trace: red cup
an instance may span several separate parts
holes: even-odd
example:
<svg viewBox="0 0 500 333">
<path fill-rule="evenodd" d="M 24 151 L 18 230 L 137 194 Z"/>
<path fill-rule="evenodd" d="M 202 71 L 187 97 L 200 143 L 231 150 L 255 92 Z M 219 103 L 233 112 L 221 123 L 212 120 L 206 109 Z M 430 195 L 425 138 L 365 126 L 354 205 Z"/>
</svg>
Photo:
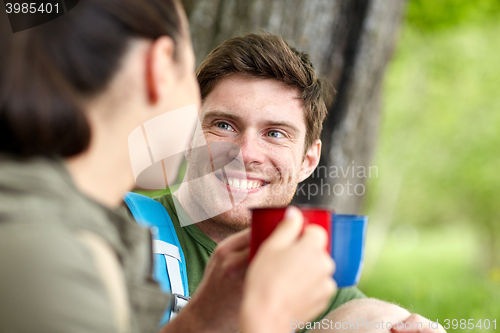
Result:
<svg viewBox="0 0 500 333">
<path fill-rule="evenodd" d="M 274 230 L 283 219 L 287 207 L 280 208 L 258 208 L 252 209 L 252 224 L 251 233 L 250 256 L 251 261 L 259 247 L 265 239 L 271 235 Z M 318 224 L 326 230 L 328 237 L 328 243 L 325 249 L 331 255 L 331 218 L 332 212 L 327 210 L 310 207 L 304 207 L 298 206 L 303 215 L 304 219 L 303 228 L 309 224 Z"/>
</svg>

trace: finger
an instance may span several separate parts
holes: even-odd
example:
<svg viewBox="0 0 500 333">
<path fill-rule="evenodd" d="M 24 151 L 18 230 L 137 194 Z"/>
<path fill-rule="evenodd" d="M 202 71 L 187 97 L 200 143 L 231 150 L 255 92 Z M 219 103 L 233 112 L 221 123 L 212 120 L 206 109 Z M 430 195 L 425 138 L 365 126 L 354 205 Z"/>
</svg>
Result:
<svg viewBox="0 0 500 333">
<path fill-rule="evenodd" d="M 327 273 L 327 275 L 332 276 L 334 275 L 336 268 L 336 264 L 332 257 L 331 258 L 330 254 L 327 254 L 324 258 L 323 263 L 324 261 L 323 266 L 325 269 Z"/>
<path fill-rule="evenodd" d="M 429 320 L 417 314 L 413 314 L 400 323 L 403 325 L 395 325 L 391 330 L 392 332 L 397 333 L 419 333 L 434 332 L 431 330 L 427 330 L 427 327 Z"/>
<path fill-rule="evenodd" d="M 250 249 L 246 247 L 246 249 L 231 254 L 226 263 L 225 262 L 225 267 L 226 271 L 230 274 L 239 272 L 243 276 L 244 276 L 248 267 L 249 263 L 249 259 Z"/>
<path fill-rule="evenodd" d="M 249 247 L 250 243 L 250 229 L 248 228 L 244 230 L 232 235 L 228 237 L 219 244 L 216 248 L 223 248 L 225 252 L 234 252 L 243 250 Z"/>
<path fill-rule="evenodd" d="M 230 257 L 230 260 L 234 265 L 239 266 L 244 265 L 248 265 L 249 260 L 250 248 L 248 247 L 240 251 L 232 253 Z"/>
<path fill-rule="evenodd" d="M 437 333 L 446 332 L 440 329 L 430 329 L 427 327 L 425 326 L 428 324 L 424 323 L 423 322 L 422 329 L 418 329 L 413 327 L 411 328 L 404 328 L 400 329 L 392 327 L 391 332 L 396 333 Z"/>
<path fill-rule="evenodd" d="M 325 248 L 328 240 L 328 236 L 326 230 L 322 227 L 318 225 L 311 224 L 305 227 L 304 232 L 298 244 L 309 244 L 307 245 L 313 244 L 315 248 Z"/>
<path fill-rule="evenodd" d="M 277 248 L 282 248 L 288 246 L 295 241 L 296 241 L 299 236 L 302 229 L 303 222 L 303 218 L 302 214 L 299 209 L 294 206 L 289 206 L 285 212 L 284 220 L 278 224 L 277 228 L 273 232 L 270 237 L 266 240 L 267 246 L 271 245 Z"/>
<path fill-rule="evenodd" d="M 391 328 L 391 332 L 396 333 L 423 333 L 418 330 L 419 329 L 409 328 L 404 328 L 398 329 L 400 328 L 393 328 L 395 327 Z"/>
<path fill-rule="evenodd" d="M 314 285 L 314 288 L 309 288 L 311 292 L 309 294 L 309 301 L 307 304 L 307 310 L 299 315 L 305 316 L 304 321 L 309 321 L 313 319 L 326 309 L 330 302 L 331 298 L 337 289 L 336 284 L 332 279 L 325 279 Z"/>
<path fill-rule="evenodd" d="M 446 333 L 446 332 L 443 327 L 439 324 L 438 323 L 438 328 L 431 328 L 431 321 L 427 319 L 423 318 L 423 320 L 419 321 L 411 321 L 413 322 L 408 321 L 406 322 L 406 326 L 405 328 L 401 327 L 402 328 L 395 327 L 391 330 L 392 332 L 397 333 Z"/>
<path fill-rule="evenodd" d="M 241 265 L 241 264 L 245 264 L 248 265 L 250 252 L 250 248 L 249 247 L 245 248 L 245 249 L 234 254 L 234 258 L 235 262 Z"/>
</svg>

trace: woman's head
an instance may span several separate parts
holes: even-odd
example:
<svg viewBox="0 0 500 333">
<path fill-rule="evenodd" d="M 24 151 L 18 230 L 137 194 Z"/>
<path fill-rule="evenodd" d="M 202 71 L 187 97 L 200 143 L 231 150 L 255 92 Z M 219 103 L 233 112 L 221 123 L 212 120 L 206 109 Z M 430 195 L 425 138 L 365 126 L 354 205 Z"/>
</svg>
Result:
<svg viewBox="0 0 500 333">
<path fill-rule="evenodd" d="M 114 83 L 123 71 L 128 54 L 134 52 L 134 48 L 143 47 L 143 54 L 137 53 L 132 63 L 142 62 L 142 66 L 137 67 L 137 82 L 128 82 L 131 87 L 143 87 L 144 91 L 131 91 L 146 97 L 137 96 L 133 101 L 143 100 L 145 104 L 154 105 L 162 98 L 162 89 L 170 85 L 176 95 L 176 100 L 165 101 L 164 107 L 179 107 L 196 102 L 197 90 L 194 75 L 194 61 L 184 14 L 176 0 L 86 0 L 80 2 L 74 9 L 61 17 L 45 24 L 17 33 L 5 32 L 1 35 L 0 66 L 0 151 L 22 156 L 47 155 L 67 157 L 76 155 L 84 151 L 89 145 L 92 132 L 87 113 L 89 106 L 113 89 L 125 87 L 127 82 Z M 117 115 L 123 108 L 119 100 L 108 99 L 106 112 Z M 166 69 L 171 73 L 157 73 Z M 136 108 L 140 107 L 138 103 L 132 103 Z"/>
</svg>

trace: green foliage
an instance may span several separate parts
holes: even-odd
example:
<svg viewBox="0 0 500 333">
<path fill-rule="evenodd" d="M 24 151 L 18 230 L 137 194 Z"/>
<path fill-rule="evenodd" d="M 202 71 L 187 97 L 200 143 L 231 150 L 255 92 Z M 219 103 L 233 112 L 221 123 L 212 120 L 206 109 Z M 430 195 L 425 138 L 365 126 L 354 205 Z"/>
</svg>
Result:
<svg viewBox="0 0 500 333">
<path fill-rule="evenodd" d="M 379 167 L 380 177 L 372 181 L 368 207 L 374 208 L 381 199 L 378 192 L 390 191 L 395 178 L 399 177 L 402 181 L 396 205 L 392 207 L 394 215 L 393 222 L 431 226 L 441 224 L 472 224 L 485 234 L 485 242 L 494 243 L 500 233 L 499 215 L 500 189 L 500 153 L 500 95 L 498 91 L 500 84 L 500 23 L 495 22 L 482 25 L 471 25 L 431 34 L 423 34 L 407 25 L 403 31 L 397 52 L 386 76 L 381 137 L 374 164 Z"/>
<path fill-rule="evenodd" d="M 487 20 L 491 21 L 499 18 L 500 14 L 500 0 L 409 0 L 407 16 L 408 21 L 408 25 L 423 31 L 431 32 L 437 30 L 448 28 L 453 28 L 460 24 L 472 22 L 483 22 Z"/>
<path fill-rule="evenodd" d="M 165 194 L 170 194 L 171 192 L 169 188 L 162 190 L 157 190 L 149 191 L 151 190 L 146 191 L 142 190 L 134 190 L 135 193 L 138 193 L 149 197 L 152 198 L 164 195 Z"/>
<path fill-rule="evenodd" d="M 474 237 L 474 233 L 465 228 L 448 228 L 437 231 L 420 231 L 417 242 L 409 242 L 406 238 L 394 233 L 390 236 L 382 254 L 376 265 L 372 270 L 364 272 L 361 281 L 360 288 L 369 296 L 396 303 L 414 313 L 418 313 L 434 321 L 438 320 L 443 324 L 445 319 L 474 319 L 476 324 L 479 319 L 497 320 L 497 331 L 500 330 L 500 301 L 500 274 L 492 275 L 483 275 L 475 259 L 479 240 Z M 472 330 L 450 329 L 447 332 L 495 332 L 495 329 L 486 330 L 476 328 Z M 370 260 L 374 259 L 369 252 L 366 259 Z"/>
<path fill-rule="evenodd" d="M 379 178 L 371 179 L 369 184 L 366 211 L 371 217 L 372 230 L 389 229 L 388 241 L 381 240 L 381 253 L 368 246 L 367 260 L 372 266 L 362 278 L 361 289 L 370 296 L 396 302 L 411 310 L 433 319 L 497 319 L 497 331 L 500 309 L 500 169 L 500 0 L 411 0 L 408 10 L 408 19 L 401 34 L 397 50 L 386 74 L 383 101 L 383 115 L 378 146 L 373 164 L 379 167 Z M 419 236 L 415 244 L 405 238 L 405 232 L 397 234 L 390 230 L 406 228 L 415 231 Z M 470 332 L 451 329 L 447 332 Z M 476 328 L 473 332 L 485 332 Z"/>
</svg>

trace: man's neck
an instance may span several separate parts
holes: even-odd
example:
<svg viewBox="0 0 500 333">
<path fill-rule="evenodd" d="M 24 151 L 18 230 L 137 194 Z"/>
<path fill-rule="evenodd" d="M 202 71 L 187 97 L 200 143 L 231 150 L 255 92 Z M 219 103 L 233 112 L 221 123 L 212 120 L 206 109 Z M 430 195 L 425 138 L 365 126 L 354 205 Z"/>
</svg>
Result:
<svg viewBox="0 0 500 333">
<path fill-rule="evenodd" d="M 219 243 L 228 237 L 237 232 L 234 229 L 225 227 L 225 226 L 212 219 L 210 219 L 195 224 L 200 230 L 217 243 Z"/>
</svg>

